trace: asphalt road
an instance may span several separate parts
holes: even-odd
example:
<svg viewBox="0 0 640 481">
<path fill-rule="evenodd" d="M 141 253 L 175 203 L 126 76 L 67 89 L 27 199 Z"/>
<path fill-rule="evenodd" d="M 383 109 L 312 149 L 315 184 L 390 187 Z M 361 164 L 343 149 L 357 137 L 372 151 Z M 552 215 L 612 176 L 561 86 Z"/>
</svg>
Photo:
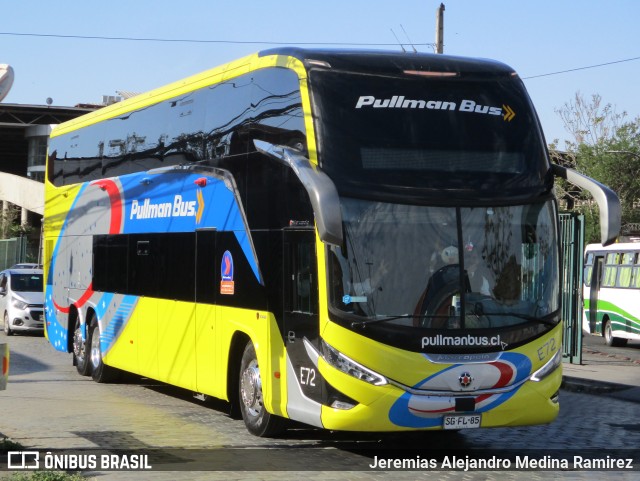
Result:
<svg viewBox="0 0 640 481">
<path fill-rule="evenodd" d="M 591 335 L 585 334 L 583 337 L 583 350 L 587 350 L 598 352 L 616 358 L 624 358 L 640 364 L 640 341 L 629 341 L 625 347 L 613 347 L 607 346 L 602 336 Z"/>
<path fill-rule="evenodd" d="M 588 394 L 561 391 L 561 415 L 551 425 L 444 433 L 360 434 L 331 432 L 297 426 L 279 439 L 261 439 L 248 434 L 242 422 L 227 417 L 225 403 L 195 401 L 188 392 L 153 381 L 134 377 L 122 384 L 96 384 L 89 378 L 79 376 L 71 364 L 71 356 L 53 350 L 42 337 L 18 335 L 2 339 L 9 342 L 11 351 L 10 381 L 7 390 L 0 393 L 0 433 L 43 456 L 49 450 L 92 454 L 111 453 L 149 454 L 153 472 L 125 471 L 98 472 L 100 480 L 123 479 L 298 479 L 311 476 L 320 480 L 352 479 L 518 479 L 524 474 L 531 479 L 602 479 L 602 472 L 585 470 L 519 471 L 465 471 L 449 469 L 442 461 L 454 455 L 463 460 L 471 452 L 471 459 L 510 458 L 526 454 L 539 459 L 557 459 L 578 454 L 590 459 L 594 456 L 613 458 L 635 456 L 635 471 L 620 470 L 609 474 L 618 479 L 640 479 L 640 459 L 637 449 L 640 444 L 640 404 Z M 437 465 L 414 471 L 399 470 L 387 465 L 380 468 L 380 459 L 429 459 Z M 95 474 L 100 469 L 85 471 Z"/>
</svg>

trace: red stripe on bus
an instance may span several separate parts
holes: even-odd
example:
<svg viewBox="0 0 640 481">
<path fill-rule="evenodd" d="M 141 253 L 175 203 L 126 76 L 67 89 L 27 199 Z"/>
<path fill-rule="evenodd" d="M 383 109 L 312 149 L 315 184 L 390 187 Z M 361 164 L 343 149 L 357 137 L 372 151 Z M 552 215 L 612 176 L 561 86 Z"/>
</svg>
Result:
<svg viewBox="0 0 640 481">
<path fill-rule="evenodd" d="M 92 185 L 95 185 L 107 192 L 110 200 L 111 208 L 111 220 L 109 230 L 109 234 L 115 234 L 120 233 L 120 229 L 122 224 L 122 216 L 123 212 L 121 195 L 117 184 L 111 180 L 99 180 L 92 183 Z"/>
<path fill-rule="evenodd" d="M 78 308 L 82 307 L 94 293 L 91 283 L 83 294 L 78 300 L 75 304 Z M 53 303 L 57 310 L 63 313 L 69 313 L 71 306 L 63 307 L 57 304 L 54 299 Z"/>
</svg>

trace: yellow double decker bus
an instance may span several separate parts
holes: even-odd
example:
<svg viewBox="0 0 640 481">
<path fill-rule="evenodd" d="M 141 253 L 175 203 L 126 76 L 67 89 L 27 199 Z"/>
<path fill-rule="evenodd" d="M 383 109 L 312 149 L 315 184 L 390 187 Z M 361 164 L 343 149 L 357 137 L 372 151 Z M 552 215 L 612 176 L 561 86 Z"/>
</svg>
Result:
<svg viewBox="0 0 640 481">
<path fill-rule="evenodd" d="M 228 401 L 253 435 L 270 436 L 285 428 L 288 419 L 332 430 L 381 431 L 476 428 L 547 423 L 557 416 L 562 334 L 560 311 L 558 217 L 552 185 L 557 174 L 592 190 L 602 207 L 603 243 L 613 240 L 619 221 L 617 198 L 609 190 L 575 173 L 550 164 L 539 122 L 520 79 L 511 68 L 498 62 L 425 54 L 285 48 L 261 52 L 61 124 L 52 132 L 47 167 L 45 221 L 46 335 L 55 349 L 72 353 L 78 372 L 104 383 L 127 371 Z"/>
</svg>

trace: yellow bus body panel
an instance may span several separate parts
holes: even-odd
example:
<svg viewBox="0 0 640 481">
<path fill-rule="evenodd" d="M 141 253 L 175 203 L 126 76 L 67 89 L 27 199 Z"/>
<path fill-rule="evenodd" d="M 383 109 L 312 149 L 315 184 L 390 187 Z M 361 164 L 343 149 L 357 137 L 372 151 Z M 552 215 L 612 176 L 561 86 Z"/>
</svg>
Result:
<svg viewBox="0 0 640 481">
<path fill-rule="evenodd" d="M 420 427 L 420 422 L 413 426 L 403 426 L 392 422 L 390 413 L 402 398 L 410 397 L 406 390 L 391 383 L 381 386 L 376 386 L 348 375 L 331 366 L 321 357 L 319 361 L 319 370 L 328 383 L 339 391 L 357 402 L 356 406 L 351 409 L 334 409 L 326 406 L 322 406 L 322 420 L 324 428 L 337 430 L 382 431 L 425 429 L 442 429 L 441 415 L 432 415 L 433 422 L 426 422 L 424 427 Z M 432 378 L 450 369 L 465 370 L 465 364 L 442 364 L 430 362 L 423 354 L 409 352 L 382 344 L 328 322 L 323 334 L 324 339 L 332 346 L 353 360 L 395 382 L 414 389 L 427 379 Z M 559 413 L 559 404 L 553 399 L 559 390 L 562 379 L 562 368 L 558 367 L 540 382 L 527 380 L 510 395 L 500 402 L 496 399 L 495 406 L 482 413 L 482 427 L 527 425 L 551 422 Z M 562 328 L 561 324 L 540 338 L 509 352 L 527 357 L 532 363 L 528 377 L 548 362 L 561 346 Z M 470 414 L 464 413 L 448 412 L 447 414 Z M 469 392 L 469 396 L 474 396 L 474 392 Z"/>
<path fill-rule="evenodd" d="M 230 349 L 234 336 L 241 334 L 254 344 L 262 376 L 262 385 L 267 409 L 271 412 L 286 416 L 286 375 L 284 347 L 274 316 L 269 312 L 218 306 L 204 305 L 142 297 L 138 302 L 129 322 L 125 326 L 117 340 L 103 358 L 106 364 L 187 389 L 207 394 L 228 401 L 227 383 Z M 270 339 L 275 339 L 271 347 Z"/>
</svg>

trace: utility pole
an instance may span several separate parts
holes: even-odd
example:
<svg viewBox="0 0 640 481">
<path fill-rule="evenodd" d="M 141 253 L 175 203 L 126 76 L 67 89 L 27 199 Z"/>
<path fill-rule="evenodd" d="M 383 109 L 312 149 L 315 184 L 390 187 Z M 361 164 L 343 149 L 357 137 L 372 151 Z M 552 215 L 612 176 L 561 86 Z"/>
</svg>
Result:
<svg viewBox="0 0 640 481">
<path fill-rule="evenodd" d="M 436 52 L 438 54 L 443 54 L 443 42 L 444 20 L 444 16 L 445 6 L 442 2 L 437 10 L 436 19 L 436 36 L 435 40 Z"/>
</svg>

